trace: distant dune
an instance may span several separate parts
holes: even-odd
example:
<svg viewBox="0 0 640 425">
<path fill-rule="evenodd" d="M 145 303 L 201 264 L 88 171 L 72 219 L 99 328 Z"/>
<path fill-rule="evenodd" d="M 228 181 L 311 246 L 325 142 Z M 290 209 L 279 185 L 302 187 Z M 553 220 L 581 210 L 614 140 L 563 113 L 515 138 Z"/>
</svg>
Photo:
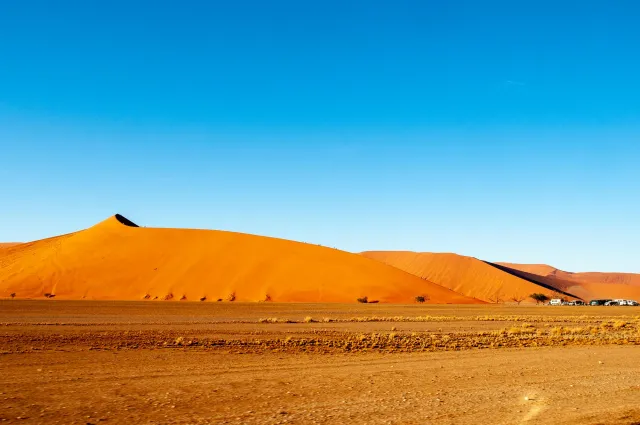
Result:
<svg viewBox="0 0 640 425">
<path fill-rule="evenodd" d="M 610 284 L 616 284 L 640 286 L 640 274 L 608 272 L 581 272 L 577 273 L 564 271 L 548 265 L 524 264 L 498 263 L 508 267 L 544 276 L 555 277 L 565 280 L 569 280 L 577 282 L 584 282 Z"/>
<path fill-rule="evenodd" d="M 576 273 L 564 271 L 548 265 L 528 264 L 498 263 L 504 266 L 510 268 L 540 275 L 548 278 L 552 278 L 563 282 L 563 286 L 566 290 L 584 298 L 628 298 L 640 300 L 640 274 L 622 273 L 594 272 L 588 272 Z"/>
<path fill-rule="evenodd" d="M 506 302 L 512 302 L 514 298 L 528 302 L 533 302 L 528 296 L 533 293 L 542 293 L 553 296 L 556 291 L 565 291 L 567 296 L 576 295 L 556 285 L 557 282 L 534 275 L 505 270 L 475 258 L 447 253 L 421 253 L 405 251 L 369 251 L 361 253 L 364 256 L 391 265 L 465 295 L 489 302 L 501 301 Z"/>
<path fill-rule="evenodd" d="M 0 249 L 7 248 L 17 245 L 21 244 L 20 243 L 14 242 L 0 242 Z"/>
<path fill-rule="evenodd" d="M 18 298 L 40 298 L 52 293 L 56 299 L 91 299 L 136 300 L 146 299 L 199 300 L 206 297 L 206 302 L 215 300 L 298 302 L 356 302 L 356 298 L 367 296 L 371 301 L 412 303 L 416 295 L 427 294 L 431 303 L 479 303 L 479 301 L 387 265 L 359 255 L 324 247 L 285 240 L 224 231 L 146 228 L 139 227 L 122 216 L 116 215 L 88 229 L 70 234 L 4 248 L 0 252 L 0 298 L 15 293 Z"/>
</svg>

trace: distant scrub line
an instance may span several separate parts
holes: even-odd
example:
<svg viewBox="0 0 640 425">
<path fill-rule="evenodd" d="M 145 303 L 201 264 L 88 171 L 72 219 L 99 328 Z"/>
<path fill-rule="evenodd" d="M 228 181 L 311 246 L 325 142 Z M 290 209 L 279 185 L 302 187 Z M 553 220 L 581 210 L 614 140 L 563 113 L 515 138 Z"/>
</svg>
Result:
<svg viewBox="0 0 640 425">
<path fill-rule="evenodd" d="M 22 353 L 64 346 L 82 350 L 153 349 L 224 349 L 239 353 L 272 352 L 313 352 L 317 353 L 382 351 L 389 352 L 454 351 L 458 350 L 586 345 L 640 345 L 640 321 L 606 320 L 597 324 L 576 327 L 548 326 L 537 328 L 529 322 L 494 331 L 447 333 L 421 332 L 381 332 L 367 333 L 315 331 L 308 337 L 261 338 L 244 339 L 200 338 L 180 336 L 178 332 L 156 331 L 119 332 L 111 331 L 96 333 L 61 334 L 42 336 L 32 336 L 4 334 L 0 340 L 0 354 Z"/>
<path fill-rule="evenodd" d="M 542 323 L 600 323 L 604 320 L 617 320 L 640 321 L 640 316 L 546 316 L 506 315 L 504 316 L 418 316 L 414 317 L 398 316 L 382 316 L 339 318 L 333 318 L 325 317 L 317 319 L 308 316 L 301 320 L 286 318 L 261 318 L 257 320 L 258 324 L 298 324 L 321 323 L 334 323 L 405 322 L 409 323 L 430 322 L 519 322 Z M 141 322 L 103 322 L 85 323 L 63 322 L 0 322 L 0 326 L 71 326 L 84 327 L 107 326 L 144 325 L 210 325 L 233 324 L 255 324 L 256 321 L 244 320 L 224 320 L 218 321 L 210 320 L 208 321 L 193 321 L 169 322 L 163 321 Z"/>
</svg>

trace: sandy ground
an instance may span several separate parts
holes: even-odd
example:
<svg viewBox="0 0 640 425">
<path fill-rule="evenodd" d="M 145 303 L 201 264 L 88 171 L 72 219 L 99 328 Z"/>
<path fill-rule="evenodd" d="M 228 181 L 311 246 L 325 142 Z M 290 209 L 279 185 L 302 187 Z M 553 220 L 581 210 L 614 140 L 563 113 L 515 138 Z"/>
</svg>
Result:
<svg viewBox="0 0 640 425">
<path fill-rule="evenodd" d="M 302 424 L 429 424 L 629 424 L 640 423 L 640 349 L 635 338 L 639 310 L 633 308 L 464 306 L 445 306 L 257 304 L 142 303 L 35 301 L 0 301 L 0 422 L 34 424 L 275 424 L 279 423 Z M 523 319 L 542 332 L 559 324 L 584 326 L 603 320 L 629 321 L 624 332 L 605 329 L 606 335 L 620 335 L 619 339 L 605 339 L 602 333 L 590 339 L 552 339 L 563 346 L 482 349 L 438 344 L 409 349 L 399 342 L 362 350 L 312 349 L 284 344 L 283 339 L 337 340 L 377 333 L 406 335 L 406 339 L 428 337 L 467 340 L 478 334 L 520 324 Z M 432 322 L 351 322 L 352 318 L 393 317 L 428 317 L 439 318 Z M 264 317 L 286 318 L 300 323 L 258 323 Z M 303 323 L 307 317 L 332 317 L 344 321 Z M 200 341 L 191 345 L 175 344 L 177 338 Z M 257 338 L 269 343 L 261 345 L 246 345 Z M 492 337 L 509 342 L 510 334 Z M 224 340 L 224 344 L 206 343 Z"/>
</svg>

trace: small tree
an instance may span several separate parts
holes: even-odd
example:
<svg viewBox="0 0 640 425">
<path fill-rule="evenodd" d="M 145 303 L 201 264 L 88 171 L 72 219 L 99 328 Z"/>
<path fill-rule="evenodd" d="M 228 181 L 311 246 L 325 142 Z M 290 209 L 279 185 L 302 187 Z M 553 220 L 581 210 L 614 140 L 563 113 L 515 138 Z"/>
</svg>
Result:
<svg viewBox="0 0 640 425">
<path fill-rule="evenodd" d="M 543 303 L 544 303 L 549 300 L 549 297 L 547 295 L 540 293 L 534 293 L 529 296 L 529 297 L 536 301 L 536 304 Z"/>
<path fill-rule="evenodd" d="M 14 292 L 15 293 L 11 293 L 10 296 L 12 299 L 16 297 L 16 293 Z"/>
<path fill-rule="evenodd" d="M 429 296 L 427 295 L 419 295 L 415 297 L 415 301 L 418 303 L 423 303 L 429 300 Z"/>
<path fill-rule="evenodd" d="M 512 295 L 511 300 L 515 302 L 519 305 L 520 305 L 520 303 L 526 299 L 526 296 L 524 296 L 520 294 L 517 294 L 513 296 Z"/>
<path fill-rule="evenodd" d="M 489 300 L 490 302 L 498 304 L 503 302 L 502 293 L 502 287 L 499 287 L 493 294 L 489 296 Z"/>
<path fill-rule="evenodd" d="M 357 302 L 360 303 L 368 303 L 368 298 L 367 296 L 363 296 L 365 297 L 357 298 Z"/>
</svg>

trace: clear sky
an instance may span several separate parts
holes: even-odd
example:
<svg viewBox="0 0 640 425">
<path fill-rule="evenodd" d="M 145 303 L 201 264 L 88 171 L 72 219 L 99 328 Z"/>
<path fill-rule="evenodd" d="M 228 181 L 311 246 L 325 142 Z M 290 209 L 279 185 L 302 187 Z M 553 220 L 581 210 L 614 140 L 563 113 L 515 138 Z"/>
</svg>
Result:
<svg viewBox="0 0 640 425">
<path fill-rule="evenodd" d="M 494 261 L 542 262 L 573 271 L 640 271 L 640 3 L 636 1 L 276 1 L 64 1 L 0 1 L 0 241 L 27 241 L 85 228 L 117 212 L 145 226 L 213 228 L 276 236 L 356 251 L 382 249 L 455 252 Z"/>
</svg>

